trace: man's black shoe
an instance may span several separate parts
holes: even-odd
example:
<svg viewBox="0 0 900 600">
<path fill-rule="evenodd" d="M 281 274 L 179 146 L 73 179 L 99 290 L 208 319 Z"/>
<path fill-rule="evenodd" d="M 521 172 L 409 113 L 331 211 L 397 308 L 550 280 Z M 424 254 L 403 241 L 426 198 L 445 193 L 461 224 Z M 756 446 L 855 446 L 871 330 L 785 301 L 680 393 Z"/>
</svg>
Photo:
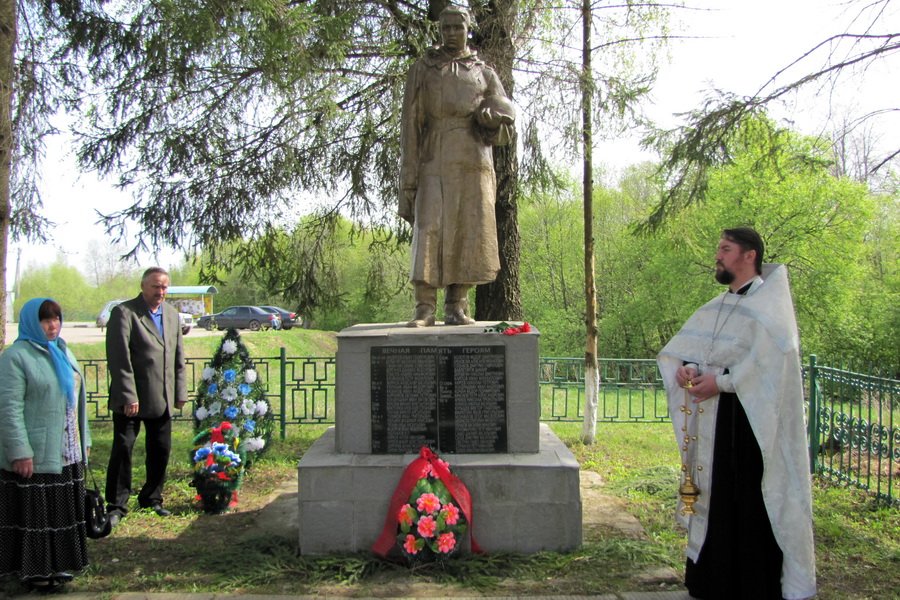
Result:
<svg viewBox="0 0 900 600">
<path fill-rule="evenodd" d="M 166 509 L 160 504 L 157 504 L 150 507 L 158 516 L 163 517 L 167 517 L 173 515 L 170 511 Z"/>
</svg>

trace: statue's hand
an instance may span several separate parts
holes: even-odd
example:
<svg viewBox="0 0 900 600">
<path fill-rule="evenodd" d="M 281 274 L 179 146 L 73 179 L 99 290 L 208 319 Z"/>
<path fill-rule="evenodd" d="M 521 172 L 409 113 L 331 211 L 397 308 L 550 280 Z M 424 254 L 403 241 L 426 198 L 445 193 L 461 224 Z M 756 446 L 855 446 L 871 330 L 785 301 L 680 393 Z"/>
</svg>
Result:
<svg viewBox="0 0 900 600">
<path fill-rule="evenodd" d="M 502 119 L 497 113 L 486 107 L 483 107 L 476 112 L 476 119 L 479 125 L 488 129 L 498 129 L 502 123 Z"/>
</svg>

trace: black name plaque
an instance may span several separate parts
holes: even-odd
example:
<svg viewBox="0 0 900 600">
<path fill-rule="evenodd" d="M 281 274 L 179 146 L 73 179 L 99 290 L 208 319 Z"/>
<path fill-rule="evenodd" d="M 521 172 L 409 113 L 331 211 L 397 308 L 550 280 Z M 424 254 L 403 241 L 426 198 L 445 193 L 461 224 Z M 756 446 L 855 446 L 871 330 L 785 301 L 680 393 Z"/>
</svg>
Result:
<svg viewBox="0 0 900 600">
<path fill-rule="evenodd" d="M 505 345 L 484 346 L 383 346 L 371 348 L 371 392 L 372 454 L 416 453 L 423 444 L 443 453 L 503 453 L 507 451 L 507 421 Z"/>
</svg>

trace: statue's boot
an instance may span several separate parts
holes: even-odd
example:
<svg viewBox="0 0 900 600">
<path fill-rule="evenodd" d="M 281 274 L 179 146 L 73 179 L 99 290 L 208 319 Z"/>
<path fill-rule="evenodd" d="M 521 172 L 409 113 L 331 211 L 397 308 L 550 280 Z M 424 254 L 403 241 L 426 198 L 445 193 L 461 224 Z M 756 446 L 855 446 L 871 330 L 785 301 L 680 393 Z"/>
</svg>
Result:
<svg viewBox="0 0 900 600">
<path fill-rule="evenodd" d="M 448 286 L 445 294 L 444 317 L 444 321 L 445 325 L 465 325 L 474 324 L 475 320 L 467 316 L 468 306 L 468 302 L 467 293 L 471 286 L 459 284 L 453 284 Z"/>
<path fill-rule="evenodd" d="M 433 326 L 435 322 L 436 302 L 437 292 L 436 288 L 420 282 L 415 282 L 415 290 L 416 306 L 414 318 L 407 323 L 407 327 L 420 327 Z"/>
</svg>

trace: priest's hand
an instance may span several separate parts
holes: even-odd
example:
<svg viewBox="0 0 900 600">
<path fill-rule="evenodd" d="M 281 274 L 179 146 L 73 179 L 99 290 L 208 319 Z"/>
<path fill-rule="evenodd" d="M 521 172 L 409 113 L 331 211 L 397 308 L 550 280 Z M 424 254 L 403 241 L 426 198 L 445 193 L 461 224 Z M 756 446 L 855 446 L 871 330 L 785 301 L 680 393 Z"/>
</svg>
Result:
<svg viewBox="0 0 900 600">
<path fill-rule="evenodd" d="M 690 388 L 693 384 L 693 379 L 698 376 L 698 371 L 695 365 L 689 363 L 689 364 L 679 367 L 676 372 L 676 381 L 681 388 Z"/>
<path fill-rule="evenodd" d="M 692 377 L 692 385 L 686 388 L 693 399 L 695 403 L 702 402 L 719 394 L 719 389 L 717 385 L 715 375 L 711 374 L 705 374 Z"/>
</svg>

